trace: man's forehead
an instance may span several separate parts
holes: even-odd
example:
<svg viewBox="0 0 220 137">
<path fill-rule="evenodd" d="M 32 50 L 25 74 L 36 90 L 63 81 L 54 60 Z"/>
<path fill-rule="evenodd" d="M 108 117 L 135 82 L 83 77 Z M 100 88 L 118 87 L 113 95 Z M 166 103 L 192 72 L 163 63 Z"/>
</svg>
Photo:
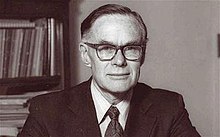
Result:
<svg viewBox="0 0 220 137">
<path fill-rule="evenodd" d="M 140 25 L 136 19 L 132 16 L 131 15 L 117 14 L 110 14 L 108 15 L 103 15 L 96 19 L 93 24 L 92 27 L 96 25 L 101 25 L 105 23 L 109 23 L 109 24 L 113 23 L 117 24 L 117 23 L 119 24 L 127 22 L 128 23 L 134 23 L 138 26 Z"/>
<path fill-rule="evenodd" d="M 97 40 L 99 40 L 95 42 L 109 41 L 110 43 L 113 38 L 115 41 L 115 37 L 118 37 L 118 40 L 124 39 L 129 40 L 125 43 L 130 43 L 128 42 L 135 43 L 140 43 L 141 37 L 142 37 L 144 33 L 140 26 L 140 25 L 137 20 L 133 17 L 126 15 L 114 14 L 116 15 L 109 15 L 103 16 L 99 18 L 96 20 L 91 28 L 90 33 L 90 38 L 94 38 Z M 130 35 L 132 34 L 133 36 Z"/>
<path fill-rule="evenodd" d="M 99 40 L 101 41 L 97 43 L 100 44 L 106 45 L 104 44 L 108 45 L 119 46 L 125 46 L 134 45 L 132 46 L 136 45 L 139 46 L 137 45 L 141 45 L 144 44 L 140 41 L 134 40 L 136 41 L 127 41 L 126 43 L 120 44 L 115 44 L 114 42 L 105 40 Z"/>
</svg>

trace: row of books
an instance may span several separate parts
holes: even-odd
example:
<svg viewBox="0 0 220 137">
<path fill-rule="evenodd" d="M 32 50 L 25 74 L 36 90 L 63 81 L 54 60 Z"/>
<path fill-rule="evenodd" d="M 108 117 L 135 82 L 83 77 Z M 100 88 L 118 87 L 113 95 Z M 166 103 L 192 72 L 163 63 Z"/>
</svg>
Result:
<svg viewBox="0 0 220 137">
<path fill-rule="evenodd" d="M 0 128 L 3 127 L 22 127 L 28 115 L 28 105 L 27 103 L 28 97 L 22 96 L 24 97 L 16 97 L 16 98 L 13 96 L 8 97 L 4 96 L 1 96 L 0 99 Z"/>
<path fill-rule="evenodd" d="M 45 94 L 51 92 L 49 91 L 42 91 L 40 92 L 29 93 L 22 95 L 1 95 L 0 98 L 0 128 L 5 128 L 9 127 L 22 128 L 24 124 L 29 113 L 28 109 L 29 105 L 29 100 L 33 97 L 41 94 Z M 52 91 L 54 92 L 58 91 L 56 90 Z"/>
<path fill-rule="evenodd" d="M 60 53 L 61 49 L 63 45 L 63 32 L 63 28 L 62 23 L 52 18 L 43 18 L 32 21 L 24 20 L 6 20 L 0 19 L 0 78 L 12 78 L 19 77 L 42 76 L 49 76 L 58 75 L 60 72 L 59 65 L 56 65 L 56 63 L 59 64 L 61 60 Z"/>
</svg>

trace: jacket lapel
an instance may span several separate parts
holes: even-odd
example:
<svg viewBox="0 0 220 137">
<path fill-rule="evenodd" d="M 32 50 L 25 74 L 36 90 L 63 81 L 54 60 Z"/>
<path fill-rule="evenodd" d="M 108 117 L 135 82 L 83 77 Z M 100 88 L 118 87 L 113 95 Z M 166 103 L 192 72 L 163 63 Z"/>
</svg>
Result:
<svg viewBox="0 0 220 137">
<path fill-rule="evenodd" d="M 129 115 L 128 118 L 125 130 L 125 137 L 149 137 L 153 128 L 156 123 L 157 118 L 152 108 L 153 108 L 153 100 L 152 102 L 150 92 L 151 88 L 147 87 L 148 86 L 142 87 L 138 84 L 134 89 L 133 97 L 132 97 Z"/>
<path fill-rule="evenodd" d="M 91 80 L 88 81 L 83 83 L 78 86 L 68 93 L 66 94 L 68 97 L 67 103 L 68 101 L 68 108 L 72 111 L 73 115 L 73 117 L 77 117 L 76 118 L 74 122 L 79 124 L 78 126 L 85 137 L 98 137 L 101 135 L 100 130 L 98 124 L 98 120 L 97 120 L 95 108 L 93 103 L 91 94 L 90 89 L 90 84 Z"/>
</svg>

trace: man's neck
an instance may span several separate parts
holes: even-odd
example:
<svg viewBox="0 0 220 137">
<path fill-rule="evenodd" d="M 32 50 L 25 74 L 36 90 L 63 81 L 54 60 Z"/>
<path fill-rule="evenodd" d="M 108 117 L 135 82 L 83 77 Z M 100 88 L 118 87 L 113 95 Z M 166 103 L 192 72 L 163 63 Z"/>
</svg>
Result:
<svg viewBox="0 0 220 137">
<path fill-rule="evenodd" d="M 123 100 L 124 100 L 126 101 L 128 93 L 133 91 L 132 90 L 132 89 L 128 91 L 117 93 L 109 91 L 107 91 L 98 86 L 97 83 L 96 84 L 93 80 L 92 83 L 93 85 L 94 83 L 94 86 L 101 94 L 110 104 L 115 105 L 116 105 Z"/>
</svg>

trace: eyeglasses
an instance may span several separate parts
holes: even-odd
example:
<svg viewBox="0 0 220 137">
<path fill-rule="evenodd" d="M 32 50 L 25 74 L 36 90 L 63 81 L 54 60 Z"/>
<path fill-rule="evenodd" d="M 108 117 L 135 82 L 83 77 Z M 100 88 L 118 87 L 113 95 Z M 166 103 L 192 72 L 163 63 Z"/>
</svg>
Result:
<svg viewBox="0 0 220 137">
<path fill-rule="evenodd" d="M 144 46 L 140 45 L 132 45 L 120 46 L 116 46 L 108 44 L 94 44 L 88 43 L 86 42 L 85 44 L 92 48 L 96 49 L 96 53 L 100 60 L 103 61 L 110 61 L 114 58 L 118 51 L 119 50 L 121 50 L 123 55 L 125 58 L 126 59 L 130 61 L 134 61 L 138 60 L 142 57 L 142 53 Z"/>
</svg>

